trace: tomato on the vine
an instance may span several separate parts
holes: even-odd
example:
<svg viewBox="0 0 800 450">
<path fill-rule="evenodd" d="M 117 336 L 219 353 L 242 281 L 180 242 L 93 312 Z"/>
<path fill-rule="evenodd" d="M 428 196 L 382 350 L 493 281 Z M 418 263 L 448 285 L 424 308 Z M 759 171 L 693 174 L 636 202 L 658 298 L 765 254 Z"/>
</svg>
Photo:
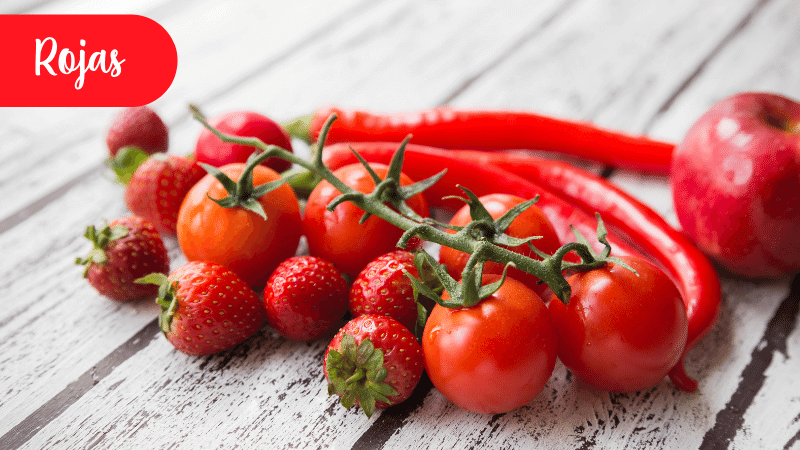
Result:
<svg viewBox="0 0 800 450">
<path fill-rule="evenodd" d="M 471 307 L 449 308 L 437 305 L 433 308 L 423 332 L 422 345 L 426 369 L 433 384 L 444 396 L 461 408 L 478 413 L 504 413 L 528 404 L 540 393 L 551 375 L 555 365 L 557 348 L 555 332 L 547 308 L 538 295 L 526 285 L 508 277 L 498 291 Z M 499 275 L 484 275 L 483 285 L 499 280 Z M 450 298 L 445 292 L 444 299 Z"/>
<path fill-rule="evenodd" d="M 514 220 L 504 233 L 512 237 L 523 238 L 534 236 L 541 236 L 541 238 L 531 241 L 532 245 L 547 254 L 553 254 L 560 246 L 558 235 L 549 220 L 537 206 L 533 205 L 527 209 Z M 480 201 L 495 221 L 510 209 L 527 200 L 517 196 L 501 193 L 496 193 L 479 197 Z M 448 247 L 442 246 L 439 252 L 439 262 L 447 267 L 450 274 L 454 279 L 459 279 L 470 255 Z M 547 286 L 537 283 L 539 279 L 516 268 L 510 268 L 508 274 L 514 278 L 525 283 L 536 291 L 541 294 Z M 469 206 L 465 205 L 450 220 L 449 225 L 464 227 L 471 219 Z M 489 260 L 484 266 L 484 273 L 503 274 L 504 265 Z M 516 252 L 534 259 L 540 259 L 531 248 L 526 245 L 522 245 L 511 249 Z"/>
<path fill-rule="evenodd" d="M 331 262 L 341 271 L 353 280 L 368 263 L 379 256 L 394 250 L 403 230 L 376 216 L 369 217 L 363 224 L 358 223 L 365 212 L 350 202 L 341 203 L 331 212 L 325 208 L 335 198 L 342 193 L 328 182 L 323 180 L 314 189 L 309 196 L 305 209 L 303 221 L 303 230 L 307 240 L 310 254 Z M 376 185 L 364 166 L 359 163 L 342 167 L 332 173 L 352 189 L 365 193 L 371 192 Z M 422 217 L 428 216 L 428 205 L 422 194 L 417 194 L 406 200 L 407 205 Z M 385 178 L 389 168 L 382 164 L 369 165 L 379 177 Z M 401 173 L 400 182 L 402 186 L 414 183 L 407 175 Z M 414 238 L 409 243 L 409 250 L 421 245 L 421 240 Z"/>
<path fill-rule="evenodd" d="M 612 392 L 633 392 L 656 385 L 679 360 L 684 350 L 687 334 L 687 314 L 680 293 L 666 274 L 653 264 L 640 258 L 623 256 L 622 260 L 637 273 L 615 263 L 608 263 L 605 267 L 575 274 L 567 279 L 572 289 L 571 297 L 566 305 L 553 296 L 548 305 L 558 338 L 558 357 L 579 380 L 593 387 Z"/>
<path fill-rule="evenodd" d="M 299 204 L 294 192 L 286 183 L 256 199 L 266 213 L 266 220 L 254 212 L 241 207 L 222 207 L 212 200 L 225 198 L 228 192 L 213 175 L 208 174 L 195 185 L 186 196 L 180 208 L 177 225 L 177 237 L 180 248 L 189 261 L 199 260 L 217 263 L 230 269 L 253 287 L 263 287 L 276 266 L 296 253 L 301 235 L 301 220 Z M 259 186 L 281 178 L 278 173 L 264 166 L 257 165 L 252 173 L 253 186 Z M 218 169 L 236 182 L 240 177 L 246 164 L 236 163 L 224 166 Z"/>
</svg>

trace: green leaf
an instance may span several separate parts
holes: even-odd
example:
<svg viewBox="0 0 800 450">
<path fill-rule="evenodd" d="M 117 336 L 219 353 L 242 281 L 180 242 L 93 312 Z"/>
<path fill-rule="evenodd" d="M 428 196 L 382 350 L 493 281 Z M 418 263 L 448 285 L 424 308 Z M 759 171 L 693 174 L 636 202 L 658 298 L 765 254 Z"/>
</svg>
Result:
<svg viewBox="0 0 800 450">
<path fill-rule="evenodd" d="M 303 115 L 281 125 L 287 132 L 291 136 L 302 140 L 308 144 L 311 144 L 312 138 L 310 134 L 310 126 L 315 114 Z"/>
<path fill-rule="evenodd" d="M 399 185 L 400 176 L 402 172 L 402 167 L 404 159 L 405 149 L 412 136 L 408 135 L 400 144 L 397 150 L 392 157 L 387 173 L 386 179 L 392 179 L 397 180 L 397 184 Z"/>
<path fill-rule="evenodd" d="M 482 221 L 493 222 L 494 220 L 490 213 L 487 211 L 478 198 L 472 191 L 461 185 L 458 185 L 458 187 L 467 194 L 469 200 L 465 200 L 469 207 L 471 217 L 473 221 Z"/>
<path fill-rule="evenodd" d="M 496 234 L 488 238 L 487 240 L 495 245 L 499 245 L 511 247 L 516 247 L 522 245 L 528 244 L 532 241 L 537 240 L 542 238 L 544 236 L 532 236 L 525 238 L 518 238 L 501 233 L 502 234 Z"/>
<path fill-rule="evenodd" d="M 116 225 L 110 228 L 110 233 L 108 237 L 108 243 L 109 243 L 122 238 L 126 236 L 130 233 L 130 230 L 126 227 L 122 225 Z"/>
<path fill-rule="evenodd" d="M 267 216 L 262 204 L 258 200 L 254 198 L 249 198 L 244 200 L 240 206 L 258 215 L 263 219 L 266 220 Z"/>
<path fill-rule="evenodd" d="M 355 357 L 355 362 L 356 366 L 361 367 L 365 366 L 367 362 L 372 356 L 375 348 L 371 340 L 367 338 L 362 340 L 362 342 L 358 346 L 356 350 Z"/>
<path fill-rule="evenodd" d="M 369 385 L 372 391 L 384 397 L 381 400 L 385 402 L 390 403 L 389 399 L 387 397 L 395 396 L 399 393 L 389 383 L 374 383 Z"/>
<path fill-rule="evenodd" d="M 347 409 L 351 408 L 355 405 L 356 399 L 355 392 L 349 391 L 345 391 L 341 397 L 340 403 Z"/>
<path fill-rule="evenodd" d="M 280 179 L 270 182 L 254 187 L 252 193 L 252 197 L 256 198 L 260 198 L 270 192 L 289 182 L 289 178 L 285 177 L 281 177 Z"/>
<path fill-rule="evenodd" d="M 374 414 L 376 406 L 376 402 L 374 396 L 368 391 L 364 390 L 358 392 L 358 402 L 366 416 L 369 418 Z"/>
<path fill-rule="evenodd" d="M 378 185 L 382 180 L 372 168 L 368 162 L 354 149 L 350 147 L 351 152 L 354 154 L 359 161 L 365 168 L 365 169 L 375 184 Z"/>
<path fill-rule="evenodd" d="M 482 299 L 486 298 L 497 292 L 506 280 L 507 272 L 508 268 L 515 266 L 510 262 L 504 266 L 503 272 L 501 277 L 498 281 L 485 285 L 481 286 L 478 290 L 478 298 Z"/>
<path fill-rule="evenodd" d="M 385 370 L 383 366 L 384 359 L 382 350 L 373 348 L 373 350 L 365 361 L 363 365 L 368 371 L 367 375 L 374 378 L 381 369 Z M 365 339 L 365 341 L 369 341 L 371 345 L 371 341 L 369 339 Z"/>
<path fill-rule="evenodd" d="M 340 342 L 340 351 L 344 357 L 348 357 L 348 355 L 354 355 L 357 348 L 355 340 L 353 336 L 349 334 L 344 334 Z"/>
<path fill-rule="evenodd" d="M 421 302 L 417 301 L 416 305 L 417 307 L 417 317 L 415 325 L 414 334 L 418 341 L 421 341 L 422 337 L 430 312 Z M 417 288 L 414 288 L 415 299 L 418 294 Z"/>
<path fill-rule="evenodd" d="M 127 184 L 130 180 L 138 167 L 151 156 L 145 152 L 141 148 L 134 146 L 127 146 L 118 150 L 114 157 L 108 160 L 109 166 L 115 174 L 118 181 L 122 184 Z"/>
<path fill-rule="evenodd" d="M 595 251 L 592 246 L 584 235 L 574 227 L 575 226 L 570 225 L 570 229 L 571 228 L 575 237 L 576 242 L 585 246 L 589 252 L 595 259 L 599 259 L 599 255 Z"/>
<path fill-rule="evenodd" d="M 406 186 L 401 186 L 398 188 L 398 192 L 403 199 L 408 199 L 418 194 L 423 192 L 434 185 L 437 182 L 447 173 L 447 169 L 443 169 L 442 171 L 430 177 Z"/>
<path fill-rule="evenodd" d="M 535 198 L 518 204 L 508 210 L 499 218 L 495 220 L 495 228 L 498 233 L 504 233 L 515 219 L 521 214 L 540 200 L 538 194 Z"/>
<path fill-rule="evenodd" d="M 235 196 L 237 189 L 235 180 L 234 181 L 224 173 L 218 169 L 218 168 L 208 164 L 200 162 L 196 163 L 199 165 L 220 182 L 226 191 L 228 192 L 229 196 Z"/>
<path fill-rule="evenodd" d="M 162 273 L 152 273 L 147 275 L 146 275 L 135 280 L 135 283 L 142 284 L 150 284 L 162 286 L 166 284 L 168 280 L 167 276 Z"/>
</svg>

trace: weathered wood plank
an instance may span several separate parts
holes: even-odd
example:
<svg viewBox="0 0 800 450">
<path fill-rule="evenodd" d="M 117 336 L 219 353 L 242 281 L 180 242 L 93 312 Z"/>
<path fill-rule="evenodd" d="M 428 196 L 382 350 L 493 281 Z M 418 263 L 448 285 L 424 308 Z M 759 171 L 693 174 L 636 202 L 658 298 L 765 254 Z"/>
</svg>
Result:
<svg viewBox="0 0 800 450">
<path fill-rule="evenodd" d="M 365 420 L 358 411 L 346 412 L 326 396 L 319 364 L 326 340 L 304 345 L 278 339 L 267 329 L 236 351 L 197 360 L 176 353 L 159 335 L 98 379 L 97 385 L 65 404 L 53 421 L 32 437 L 23 448 L 190 448 L 201 444 L 216 448 L 254 447 L 349 448 L 364 434 L 385 440 L 388 447 L 441 447 L 522 448 L 546 444 L 588 448 L 691 448 L 699 446 L 737 389 L 737 377 L 751 362 L 751 353 L 758 349 L 768 322 L 786 296 L 788 282 L 754 284 L 725 279 L 726 305 L 718 326 L 689 356 L 689 369 L 701 375 L 701 394 L 680 394 L 666 381 L 654 389 L 631 395 L 597 393 L 578 387 L 561 365 L 543 394 L 527 407 L 499 417 L 476 416 L 456 409 L 434 390 L 420 399 L 419 406 L 393 420 Z M 176 145 L 189 147 L 199 127 L 181 120 L 184 97 L 200 91 L 200 102 L 210 113 L 232 108 L 268 108 L 278 116 L 300 114 L 326 102 L 391 110 L 425 107 L 445 101 L 464 106 L 523 107 L 573 117 L 602 119 L 604 124 L 634 132 L 649 129 L 647 123 L 681 83 L 740 22 L 754 3 L 670 2 L 651 12 L 652 4 L 577 2 L 520 5 L 526 11 L 537 8 L 525 21 L 487 3 L 485 9 L 466 10 L 462 4 L 380 3 L 321 38 L 312 30 L 262 61 L 276 64 L 257 73 L 226 74 L 239 62 L 226 62 L 205 80 L 195 81 L 162 105 L 176 124 Z M 81 247 L 78 237 L 86 220 L 124 211 L 119 195 L 96 173 L 67 191 L 60 200 L 0 235 L 0 251 L 16 256 L 13 261 L 0 261 L 0 278 L 13 298 L 0 320 L 0 381 L 14 390 L 0 402 L 1 435 L 50 398 L 68 392 L 69 384 L 91 373 L 91 367 L 152 322 L 153 305 L 116 306 L 100 298 L 75 275 L 71 262 Z M 797 445 L 798 411 L 794 384 L 786 381 L 799 346 L 796 330 L 787 337 L 785 354 L 777 351 L 734 444 L 738 449 L 757 444 Z M 685 104 L 710 102 L 709 92 L 692 88 L 712 81 L 698 75 L 651 128 L 669 138 L 669 125 Z M 187 29 L 183 35 L 202 52 L 230 54 L 224 43 L 214 49 L 220 30 L 208 24 L 208 36 L 198 39 Z M 753 16 L 753 28 L 730 42 L 763 40 L 745 34 L 768 31 L 761 12 Z M 785 422 L 773 423 L 763 419 L 777 398 L 784 400 Z M 703 74 L 736 66 L 736 57 L 726 62 L 722 55 L 709 61 Z M 658 179 L 652 193 L 639 193 L 652 205 L 663 203 L 666 195 Z M 74 155 L 90 144 L 55 135 Z M 378 432 L 375 424 L 403 424 L 399 431 Z M 781 63 L 766 57 L 763 65 L 777 64 L 791 75 L 794 65 Z M 26 140 L 10 127 L 1 133 L 17 142 Z M 598 59 L 616 44 L 621 50 L 607 61 Z M 675 74 L 665 77 L 660 71 L 674 59 Z M 93 203 L 82 201 L 81 194 L 103 192 Z M 232 52 L 246 56 L 252 47 L 241 45 Z M 791 2 L 772 0 L 771 6 L 788 9 Z M 785 30 L 786 48 L 797 52 Z M 225 87 L 233 78 L 240 81 L 235 90 Z M 642 22 L 619 21 L 621 17 L 640 17 Z M 25 237 L 30 235 L 44 236 L 30 244 Z M 690 38 L 672 30 L 689 30 Z"/>
<path fill-rule="evenodd" d="M 186 2 L 174 0 L 142 0 L 125 6 L 120 3 L 76 0 L 66 4 L 56 3 L 44 12 L 75 12 L 96 10 L 106 13 L 137 13 L 147 15 L 157 21 L 170 33 L 178 48 L 179 65 L 173 85 L 152 107 L 172 126 L 187 119 L 187 106 L 189 102 L 218 95 L 239 80 L 260 72 L 266 66 L 279 60 L 284 53 L 301 46 L 309 39 L 316 39 L 334 24 L 342 24 L 358 0 L 343 2 L 304 2 L 302 8 L 289 1 L 268 4 L 226 3 L 223 7 L 213 0 Z M 118 108 L 70 108 L 68 115 L 60 108 L 0 108 L 0 136 L 7 137 L 9 142 L 0 152 L 0 196 L 7 199 L 0 204 L 0 221 L 98 166 L 107 155 L 105 144 L 105 132 Z M 185 141 L 176 135 L 170 138 L 170 151 L 183 154 L 192 151 L 198 128 L 193 128 L 191 137 Z M 280 118 L 283 113 L 276 106 L 275 112 Z"/>
<path fill-rule="evenodd" d="M 49 397 L 58 393 L 93 364 L 147 323 L 150 316 L 138 316 L 139 321 L 130 321 L 125 310 L 108 321 L 108 328 L 115 332 L 115 336 L 106 336 L 101 332 L 91 331 L 92 352 L 88 352 L 84 346 L 76 345 L 76 340 L 87 339 L 80 334 L 90 332 L 97 313 L 88 308 L 89 314 L 85 314 L 79 303 L 81 297 L 87 296 L 105 307 L 111 307 L 79 278 L 69 278 L 73 275 L 65 266 L 75 270 L 70 264 L 80 247 L 77 237 L 87 221 L 101 216 L 112 217 L 124 212 L 119 186 L 110 190 L 103 184 L 109 182 L 95 175 L 94 179 L 77 185 L 55 204 L 40 213 L 35 213 L 20 226 L 11 228 L 0 237 L 9 248 L 14 248 L 31 230 L 28 224 L 50 225 L 60 215 L 68 215 L 69 219 L 62 222 L 52 231 L 58 239 L 68 242 L 68 248 L 51 251 L 55 244 L 46 238 L 39 243 L 42 248 L 27 248 L 21 259 L 37 265 L 58 267 L 58 272 L 52 275 L 53 285 L 38 285 L 43 293 L 34 295 L 43 299 L 32 307 L 27 307 L 31 294 L 18 296 L 19 303 L 13 305 L 4 330 L 11 337 L 6 344 L 8 361 L 16 363 L 20 367 L 36 366 L 37 371 L 32 373 L 6 372 L 2 374 L 19 395 L 10 402 L 0 405 L 9 420 L 1 422 L 13 426 L 12 416 L 20 418 L 33 411 Z M 92 208 L 82 208 L 81 197 L 94 192 L 101 197 L 93 201 Z M 66 294 L 66 300 L 50 298 L 44 292 L 56 286 Z M 176 129 L 189 129 L 193 124 L 196 128 L 185 133 L 187 143 L 192 141 L 199 126 L 194 123 L 184 123 Z M 24 276 L 9 287 L 11 291 L 22 291 L 28 280 Z M 30 348 L 24 350 L 21 343 L 34 338 L 41 350 Z M 54 328 L 49 324 L 60 319 L 69 325 Z M 17 276 L 15 267 L 6 267 L 4 273 Z M 77 314 L 77 318 L 62 319 L 70 312 Z M 88 143 L 67 146 L 72 150 Z M 113 321 L 125 321 L 126 326 L 119 326 Z M 63 264 L 50 262 L 62 257 Z M 60 307 L 54 308 L 51 302 L 57 300 Z M 31 354 L 41 357 L 41 361 L 35 361 Z M 68 338 L 62 338 L 62 334 L 68 334 Z M 72 234 L 69 229 L 78 230 Z"/>
</svg>

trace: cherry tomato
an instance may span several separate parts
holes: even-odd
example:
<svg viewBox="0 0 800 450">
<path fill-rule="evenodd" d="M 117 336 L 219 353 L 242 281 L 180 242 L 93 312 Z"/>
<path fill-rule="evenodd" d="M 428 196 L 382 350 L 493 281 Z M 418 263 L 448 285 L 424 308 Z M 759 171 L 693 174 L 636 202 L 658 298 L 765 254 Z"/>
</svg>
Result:
<svg viewBox="0 0 800 450">
<path fill-rule="evenodd" d="M 530 242 L 538 249 L 548 254 L 554 253 L 560 246 L 560 242 L 554 227 L 539 208 L 535 204 L 526 210 L 512 222 L 505 233 L 512 237 L 523 238 L 534 236 L 542 236 L 542 238 Z M 493 218 L 497 219 L 510 209 L 527 200 L 514 195 L 497 193 L 478 197 L 481 202 Z M 442 246 L 439 253 L 439 262 L 447 267 L 450 275 L 459 280 L 470 254 Z M 508 274 L 513 277 L 523 282 L 540 294 L 544 291 L 546 285 L 537 283 L 539 279 L 516 268 L 510 268 Z M 454 215 L 449 224 L 456 226 L 463 226 L 471 221 L 469 207 L 465 205 Z M 498 263 L 489 261 L 484 266 L 484 273 L 502 274 L 504 266 Z M 526 245 L 512 248 L 516 252 L 535 259 L 541 259 Z"/>
<path fill-rule="evenodd" d="M 631 392 L 641 390 L 657 384 L 679 360 L 683 352 L 687 336 L 687 314 L 679 292 L 668 276 L 652 263 L 636 257 L 622 257 L 636 273 L 612 262 L 602 268 L 576 274 L 567 278 L 573 290 L 567 306 L 553 296 L 548 305 L 558 338 L 558 356 L 568 369 L 580 380 L 593 387 L 612 392 Z"/>
<path fill-rule="evenodd" d="M 177 225 L 177 237 L 180 248 L 189 261 L 200 260 L 214 262 L 230 269 L 255 288 L 264 286 L 272 271 L 283 261 L 296 253 L 301 234 L 301 219 L 298 201 L 293 190 L 285 184 L 257 199 L 266 213 L 266 220 L 257 214 L 241 207 L 223 208 L 209 198 L 220 199 L 226 197 L 227 193 L 220 182 L 210 174 L 204 177 L 189 191 L 180 208 Z M 280 178 L 279 173 L 260 165 L 253 170 L 253 185 L 258 186 Z M 240 177 L 244 164 L 236 163 L 220 167 L 221 171 L 235 181 Z"/>
<path fill-rule="evenodd" d="M 225 113 L 209 119 L 209 124 L 220 131 L 232 135 L 248 137 L 257 137 L 265 143 L 278 146 L 291 152 L 292 148 L 291 139 L 285 130 L 277 123 L 265 116 L 255 112 L 247 111 L 234 111 Z M 256 149 L 250 146 L 222 142 L 217 136 L 207 129 L 203 128 L 196 143 L 195 154 L 197 161 L 219 167 L 233 163 L 244 163 Z M 283 172 L 291 167 L 291 163 L 283 159 L 271 157 L 260 163 L 278 172 Z"/>
<path fill-rule="evenodd" d="M 524 284 L 508 277 L 499 290 L 473 307 L 452 309 L 436 305 L 430 314 L 423 333 L 422 345 L 427 373 L 436 389 L 457 406 L 473 412 L 494 414 L 507 412 L 527 404 L 539 394 L 551 375 L 555 365 L 557 347 L 555 333 L 546 307 L 538 295 Z M 484 284 L 498 280 L 498 275 L 484 275 Z"/>
<path fill-rule="evenodd" d="M 371 216 L 362 224 L 358 223 L 365 212 L 350 202 L 341 203 L 332 212 L 325 209 L 333 199 L 342 193 L 326 181 L 321 181 L 309 195 L 305 210 L 303 225 L 304 233 L 307 239 L 310 254 L 329 261 L 353 280 L 368 263 L 379 256 L 394 250 L 403 230 L 375 216 Z M 348 186 L 358 191 L 366 193 L 373 191 L 375 184 L 366 170 L 359 162 L 336 170 L 334 174 Z M 428 208 L 426 200 L 420 193 L 405 201 L 415 212 L 423 217 L 428 215 Z M 387 166 L 380 164 L 371 164 L 372 168 L 379 177 L 384 178 L 388 170 Z M 400 185 L 408 185 L 414 182 L 405 175 L 401 174 Z M 408 243 L 411 248 L 418 247 L 421 243 L 417 238 Z"/>
</svg>

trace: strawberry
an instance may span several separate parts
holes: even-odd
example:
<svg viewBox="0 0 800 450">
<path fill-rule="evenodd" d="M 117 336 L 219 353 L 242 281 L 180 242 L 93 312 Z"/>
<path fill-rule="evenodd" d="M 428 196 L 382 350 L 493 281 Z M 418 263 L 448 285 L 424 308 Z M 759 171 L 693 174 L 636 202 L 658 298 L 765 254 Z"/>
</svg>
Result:
<svg viewBox="0 0 800 450">
<path fill-rule="evenodd" d="M 411 280 L 402 272 L 405 270 L 415 277 L 420 278 L 414 263 L 414 254 L 405 250 L 396 250 L 378 257 L 372 261 L 362 270 L 353 283 L 349 293 L 349 310 L 354 317 L 366 314 L 375 314 L 388 316 L 393 318 L 413 332 L 417 319 L 417 304 L 415 300 Z"/>
<path fill-rule="evenodd" d="M 348 288 L 346 280 L 341 273 L 332 263 L 314 256 L 296 256 L 283 261 L 272 273 L 264 289 L 264 304 L 266 308 L 268 323 L 280 334 L 289 339 L 302 341 L 316 339 L 332 328 L 344 315 L 347 310 Z"/>
<path fill-rule="evenodd" d="M 327 348 L 322 367 L 329 384 L 328 389 L 329 395 L 340 395 L 342 406 L 349 408 L 356 404 L 360 405 L 365 414 L 370 418 L 376 408 L 384 408 L 402 402 L 409 397 L 420 380 L 423 370 L 423 360 L 421 347 L 413 334 L 396 320 L 385 316 L 367 314 L 353 319 L 340 329 Z"/>
<path fill-rule="evenodd" d="M 154 274 L 141 278 L 138 282 L 159 285 L 157 302 L 163 310 L 159 316 L 159 326 L 170 343 L 178 350 L 186 354 L 198 356 L 221 352 L 241 343 L 257 332 L 264 323 L 265 315 L 262 303 L 255 292 L 237 275 L 221 265 L 199 261 L 193 261 L 185 264 L 172 272 L 168 277 L 162 274 Z"/>
<path fill-rule="evenodd" d="M 149 155 L 159 152 L 166 152 L 168 147 L 168 129 L 160 117 L 150 108 L 146 106 L 126 108 L 118 113 L 113 120 L 106 136 L 106 142 L 111 158 L 115 157 L 121 148 L 131 146 L 137 147 Z"/>
<path fill-rule="evenodd" d="M 207 173 L 194 160 L 186 157 L 162 153 L 158 153 L 151 156 L 138 167 L 125 188 L 125 201 L 130 211 L 151 221 L 162 234 L 176 235 L 177 217 L 182 202 L 188 191 Z"/>
<path fill-rule="evenodd" d="M 127 216 L 117 219 L 99 229 L 90 224 L 83 235 L 95 245 L 86 258 L 77 258 L 76 263 L 85 266 L 84 276 L 99 293 L 117 301 L 126 301 L 156 294 L 158 290 L 154 287 L 135 283 L 135 279 L 154 272 L 165 274 L 169 272 L 169 257 L 163 241 L 153 225 L 141 217 Z"/>
<path fill-rule="evenodd" d="M 115 173 L 119 181 L 124 184 L 128 182 L 137 167 L 150 155 L 167 151 L 169 138 L 167 127 L 161 119 L 153 110 L 146 106 L 126 108 L 118 113 L 115 117 L 106 135 L 106 142 L 110 156 L 107 162 L 109 166 Z"/>
</svg>

